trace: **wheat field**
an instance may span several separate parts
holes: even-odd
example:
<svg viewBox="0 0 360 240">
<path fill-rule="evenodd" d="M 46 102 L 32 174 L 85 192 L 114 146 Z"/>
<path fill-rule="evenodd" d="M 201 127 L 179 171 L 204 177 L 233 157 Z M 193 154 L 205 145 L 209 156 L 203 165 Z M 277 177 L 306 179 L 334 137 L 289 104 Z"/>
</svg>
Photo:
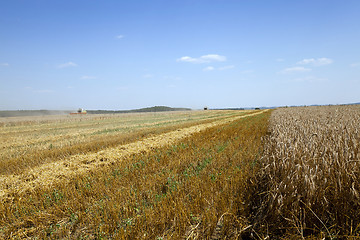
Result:
<svg viewBox="0 0 360 240">
<path fill-rule="evenodd" d="M 360 106 L 322 106 L 315 107 L 282 108 L 274 111 L 270 119 L 269 134 L 262 158 L 262 167 L 257 174 L 255 187 L 257 192 L 255 200 L 251 203 L 256 212 L 252 217 L 254 222 L 261 229 L 272 232 L 272 236 L 287 234 L 303 238 L 311 236 L 331 239 L 348 238 L 359 239 L 360 223 L 360 137 Z"/>
</svg>

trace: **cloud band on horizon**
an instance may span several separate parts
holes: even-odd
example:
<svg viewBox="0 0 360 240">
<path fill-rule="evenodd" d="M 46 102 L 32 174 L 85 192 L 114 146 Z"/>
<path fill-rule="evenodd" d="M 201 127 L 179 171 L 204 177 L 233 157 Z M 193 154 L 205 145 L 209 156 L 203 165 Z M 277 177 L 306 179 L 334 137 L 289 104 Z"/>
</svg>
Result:
<svg viewBox="0 0 360 240">
<path fill-rule="evenodd" d="M 228 59 L 224 56 L 223 56 L 216 54 L 207 54 L 209 55 L 204 55 L 200 57 L 196 58 L 191 57 L 187 56 L 182 57 L 177 59 L 178 62 L 186 62 L 198 64 L 198 63 L 202 63 L 219 62 L 223 62 L 227 60 Z"/>
</svg>

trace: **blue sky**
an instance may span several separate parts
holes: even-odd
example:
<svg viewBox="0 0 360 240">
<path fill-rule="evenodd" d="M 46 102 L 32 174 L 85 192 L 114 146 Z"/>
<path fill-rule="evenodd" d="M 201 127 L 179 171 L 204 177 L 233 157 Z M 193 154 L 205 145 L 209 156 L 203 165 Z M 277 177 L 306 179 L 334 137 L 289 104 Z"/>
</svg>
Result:
<svg viewBox="0 0 360 240">
<path fill-rule="evenodd" d="M 199 109 L 205 106 L 212 108 L 328 104 L 360 102 L 360 1 L 306 0 L 302 1 L 212 0 L 134 0 L 130 1 L 98 0 L 2 0 L 0 10 L 0 110 L 33 109 L 76 109 L 80 107 L 87 109 L 129 109 L 160 105 Z"/>
</svg>

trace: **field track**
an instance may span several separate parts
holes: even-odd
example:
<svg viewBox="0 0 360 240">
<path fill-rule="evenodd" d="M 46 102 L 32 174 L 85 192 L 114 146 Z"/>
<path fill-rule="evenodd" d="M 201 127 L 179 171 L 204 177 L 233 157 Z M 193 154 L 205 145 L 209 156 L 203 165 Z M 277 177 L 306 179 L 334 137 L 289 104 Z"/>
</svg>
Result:
<svg viewBox="0 0 360 240">
<path fill-rule="evenodd" d="M 219 120 L 209 123 L 201 124 L 186 128 L 180 129 L 166 133 L 150 137 L 131 143 L 93 153 L 81 154 L 75 155 L 62 160 L 41 165 L 33 168 L 25 173 L 17 175 L 8 175 L 0 176 L 0 199 L 3 199 L 7 197 L 9 193 L 16 192 L 30 193 L 34 191 L 39 187 L 50 187 L 55 183 L 69 180 L 74 176 L 80 174 L 85 174 L 93 169 L 113 164 L 113 163 L 133 154 L 150 151 L 157 148 L 172 144 L 186 137 L 211 127 L 229 123 L 242 118 L 260 114 L 269 110 L 265 110 L 254 113 Z"/>
</svg>

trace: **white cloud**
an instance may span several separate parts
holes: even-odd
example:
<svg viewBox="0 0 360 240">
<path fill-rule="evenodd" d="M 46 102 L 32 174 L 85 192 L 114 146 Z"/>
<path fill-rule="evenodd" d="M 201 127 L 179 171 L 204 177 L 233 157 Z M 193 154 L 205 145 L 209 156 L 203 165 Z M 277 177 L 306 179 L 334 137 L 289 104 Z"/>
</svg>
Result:
<svg viewBox="0 0 360 240">
<path fill-rule="evenodd" d="M 325 78 L 320 78 L 312 76 L 308 76 L 306 77 L 293 79 L 293 81 L 298 82 L 323 82 L 328 80 Z"/>
<path fill-rule="evenodd" d="M 83 80 L 96 79 L 96 77 L 95 76 L 91 76 L 85 75 L 80 78 Z"/>
<path fill-rule="evenodd" d="M 204 55 L 200 57 L 196 58 L 191 57 L 187 56 L 182 57 L 178 59 L 177 60 L 177 61 L 182 62 L 198 63 L 202 63 L 219 62 L 223 62 L 227 60 L 228 59 L 224 56 L 219 55 L 215 54 L 207 54 L 209 55 Z"/>
<path fill-rule="evenodd" d="M 205 68 L 204 67 L 203 71 L 211 71 L 215 70 L 215 68 L 211 66 L 209 66 Z"/>
<path fill-rule="evenodd" d="M 235 67 L 234 65 L 229 65 L 227 66 L 219 67 L 218 69 L 222 71 L 222 70 L 226 70 L 231 69 Z"/>
<path fill-rule="evenodd" d="M 210 55 L 205 55 L 200 57 L 200 59 L 201 59 L 206 62 L 210 62 L 217 61 L 221 62 L 226 61 L 226 58 L 227 57 L 214 54 L 208 54 Z"/>
<path fill-rule="evenodd" d="M 328 65 L 334 62 L 332 61 L 334 60 L 327 58 L 319 58 L 317 59 L 311 58 L 309 59 L 303 59 L 303 60 L 298 62 L 297 64 L 305 65 L 309 65 L 318 66 Z"/>
<path fill-rule="evenodd" d="M 234 65 L 227 65 L 229 66 L 225 66 L 217 68 L 216 68 L 212 66 L 209 66 L 205 68 L 203 68 L 203 71 L 210 71 L 217 70 L 221 71 L 231 69 L 235 67 Z"/>
<path fill-rule="evenodd" d="M 121 39 L 124 38 L 124 35 L 117 35 L 116 37 L 117 39 Z"/>
<path fill-rule="evenodd" d="M 280 72 L 280 73 L 285 74 L 300 72 L 308 72 L 312 70 L 310 68 L 298 67 L 289 67 L 291 68 L 286 68 L 281 71 Z"/>
<path fill-rule="evenodd" d="M 353 63 L 349 65 L 352 67 L 360 67 L 360 62 L 356 62 L 358 63 Z"/>
<path fill-rule="evenodd" d="M 67 63 L 60 64 L 59 63 L 58 68 L 61 68 L 74 67 L 79 66 L 75 63 L 71 62 L 67 62 Z"/>
<path fill-rule="evenodd" d="M 7 67 L 10 65 L 7 63 L 0 63 L 0 66 Z"/>
</svg>

